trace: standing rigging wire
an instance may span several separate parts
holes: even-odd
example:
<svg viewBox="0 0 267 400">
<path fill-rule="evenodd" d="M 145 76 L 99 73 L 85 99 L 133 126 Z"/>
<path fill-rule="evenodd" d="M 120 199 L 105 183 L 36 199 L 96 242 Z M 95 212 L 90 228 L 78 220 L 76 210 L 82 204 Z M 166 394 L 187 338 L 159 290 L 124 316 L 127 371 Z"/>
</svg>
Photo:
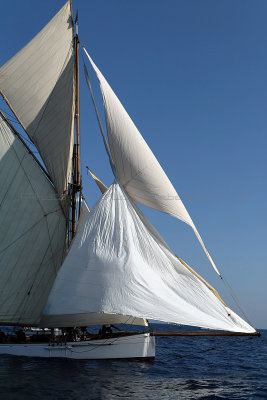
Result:
<svg viewBox="0 0 267 400">
<path fill-rule="evenodd" d="M 8 118 L 8 119 L 12 124 L 16 124 L 20 127 L 21 125 L 19 121 L 17 120 L 16 116 L 12 113 L 10 113 L 10 108 L 7 108 L 8 111 L 5 110 L 5 114 Z M 32 141 L 31 141 L 29 137 L 24 135 L 24 131 L 23 134 L 21 132 L 20 135 L 24 141 L 28 143 L 32 148 L 31 149 L 32 153 L 36 154 L 40 154 L 39 153 L 36 148 L 36 147 Z M 1 99 L 4 104 L 5 107 L 6 105 L 6 104 L 5 100 L 1 97 Z"/>
<path fill-rule="evenodd" d="M 95 111 L 99 126 L 100 130 L 103 140 L 106 151 L 109 158 L 111 168 L 113 173 L 116 179 L 116 170 L 114 162 L 113 162 L 110 150 L 105 134 L 100 118 L 99 114 L 95 101 L 92 89 L 91 84 L 86 66 L 84 62 L 84 71 L 86 80 L 91 96 L 92 101 L 94 106 Z"/>
<path fill-rule="evenodd" d="M 232 298 L 234 302 L 247 321 L 252 327 L 252 324 L 249 319 L 243 308 L 241 306 L 232 288 L 228 282 L 223 275 L 222 277 L 221 275 L 221 279 L 225 286 L 228 292 Z"/>
</svg>

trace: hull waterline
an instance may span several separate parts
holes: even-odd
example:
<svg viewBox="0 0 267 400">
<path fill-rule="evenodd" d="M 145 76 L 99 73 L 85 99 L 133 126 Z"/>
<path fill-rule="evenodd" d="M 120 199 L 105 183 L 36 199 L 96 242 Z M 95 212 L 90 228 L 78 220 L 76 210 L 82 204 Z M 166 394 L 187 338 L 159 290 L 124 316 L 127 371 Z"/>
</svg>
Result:
<svg viewBox="0 0 267 400">
<path fill-rule="evenodd" d="M 155 338 L 148 333 L 128 336 L 117 338 L 113 338 L 75 342 L 68 342 L 65 344 L 58 344 L 40 343 L 36 344 L 32 343 L 16 344 L 0 344 L 0 354 L 19 356 L 39 357 L 48 358 L 90 359 L 153 359 L 155 356 Z"/>
</svg>

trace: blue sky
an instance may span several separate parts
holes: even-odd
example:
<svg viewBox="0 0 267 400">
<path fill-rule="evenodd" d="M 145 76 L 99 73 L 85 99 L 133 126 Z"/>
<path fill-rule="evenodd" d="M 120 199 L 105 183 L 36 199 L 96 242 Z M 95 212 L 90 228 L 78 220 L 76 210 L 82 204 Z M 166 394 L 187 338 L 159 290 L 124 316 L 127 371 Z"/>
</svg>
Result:
<svg viewBox="0 0 267 400">
<path fill-rule="evenodd" d="M 266 304 L 267 300 L 266 244 L 267 230 L 266 148 L 267 108 L 266 104 L 267 38 L 267 28 L 266 24 L 267 4 L 264 0 L 251 1 L 243 0 L 228 1 L 210 0 L 101 0 L 95 1 L 73 0 L 74 11 L 79 8 L 79 32 L 81 40 L 116 93 L 162 165 L 193 219 L 218 267 L 229 283 L 252 324 L 258 328 L 267 328 Z M 1 5 L 1 65 L 31 39 L 63 5 L 64 1 L 9 0 Z M 144 207 L 140 207 L 176 253 L 184 259 L 222 293 L 228 303 L 240 313 L 209 263 L 191 229 L 180 221 Z M 107 184 L 112 183 L 112 176 L 81 69 L 81 159 Z M 99 194 L 83 167 L 84 192 L 91 207 L 98 198 Z M 102 106 L 99 90 L 93 71 L 89 69 L 99 110 Z"/>
</svg>

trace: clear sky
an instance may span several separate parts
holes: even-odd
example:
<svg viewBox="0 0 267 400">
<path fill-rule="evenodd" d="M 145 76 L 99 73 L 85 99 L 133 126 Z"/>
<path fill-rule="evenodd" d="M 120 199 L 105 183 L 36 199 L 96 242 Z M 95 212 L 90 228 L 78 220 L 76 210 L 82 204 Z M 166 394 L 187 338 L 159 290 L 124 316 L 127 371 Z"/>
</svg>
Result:
<svg viewBox="0 0 267 400">
<path fill-rule="evenodd" d="M 79 32 L 81 40 L 116 93 L 155 154 L 180 195 L 217 265 L 230 285 L 252 324 L 257 328 L 267 328 L 267 276 L 266 261 L 267 217 L 266 159 L 267 141 L 266 133 L 267 123 L 267 51 L 267 2 L 263 0 L 100 0 L 73 0 L 74 11 L 79 8 Z M 1 3 L 1 65 L 30 40 L 64 4 L 64 0 L 10 0 Z M 222 283 L 210 265 L 191 229 L 180 221 L 144 207 L 140 207 L 174 251 L 221 292 L 226 301 L 240 314 Z M 112 181 L 112 177 L 81 68 L 81 158 L 108 186 Z M 91 208 L 99 196 L 98 191 L 83 167 L 84 193 Z M 99 110 L 101 106 L 99 90 L 93 71 L 89 69 Z"/>
</svg>

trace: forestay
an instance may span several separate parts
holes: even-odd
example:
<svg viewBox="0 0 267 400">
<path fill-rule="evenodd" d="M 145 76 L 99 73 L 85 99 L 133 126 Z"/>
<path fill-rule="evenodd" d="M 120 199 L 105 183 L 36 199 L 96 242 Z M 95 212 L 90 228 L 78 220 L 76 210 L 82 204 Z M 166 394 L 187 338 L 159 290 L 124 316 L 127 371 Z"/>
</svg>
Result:
<svg viewBox="0 0 267 400">
<path fill-rule="evenodd" d="M 180 324 L 196 326 L 205 328 L 227 330 L 235 332 L 254 332 L 254 329 L 221 302 L 201 280 L 180 262 L 177 258 L 157 236 L 156 231 L 147 228 L 142 221 L 126 192 L 118 183 L 114 183 L 105 193 L 90 213 L 82 227 L 75 238 L 69 253 L 64 262 L 59 272 L 44 311 L 44 324 L 61 321 L 62 325 L 66 322 L 74 324 L 90 324 L 90 316 L 109 314 L 113 314 L 115 318 L 120 315 L 129 318 L 145 318 Z"/>
<path fill-rule="evenodd" d="M 8 103 L 14 111 L 41 155 L 58 193 L 62 195 L 71 180 L 71 159 L 73 147 L 74 117 L 74 69 L 73 46 L 73 30 L 70 3 L 69 0 L 56 15 L 27 45 L 0 68 L 0 89 Z"/>
<path fill-rule="evenodd" d="M 115 168 L 116 176 L 132 199 L 157 210 L 171 215 L 183 221 L 192 227 L 215 271 L 220 274 L 214 262 L 206 248 L 201 237 L 180 198 L 158 161 L 140 133 L 108 83 L 86 50 L 84 49 L 99 79 L 103 100 L 109 144 L 112 160 L 112 164 Z"/>
<path fill-rule="evenodd" d="M 0 116 L 0 255 L 0 324 L 38 325 L 45 304 L 57 272 L 63 261 L 65 254 L 66 246 L 67 224 L 56 194 L 53 187 L 27 150 Z"/>
</svg>

